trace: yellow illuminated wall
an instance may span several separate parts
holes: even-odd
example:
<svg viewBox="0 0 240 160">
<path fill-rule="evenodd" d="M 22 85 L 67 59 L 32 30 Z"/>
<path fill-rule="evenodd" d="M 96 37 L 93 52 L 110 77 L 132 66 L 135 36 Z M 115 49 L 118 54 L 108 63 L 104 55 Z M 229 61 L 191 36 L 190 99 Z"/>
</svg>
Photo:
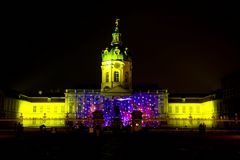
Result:
<svg viewBox="0 0 240 160">
<path fill-rule="evenodd" d="M 209 101 L 201 103 L 169 103 L 168 110 L 168 114 L 169 118 L 190 118 L 190 117 L 194 119 L 210 119 L 214 117 L 212 116 L 216 116 L 217 106 L 217 101 L 212 101 L 214 100 L 210 101 Z"/>
<path fill-rule="evenodd" d="M 69 96 L 67 91 L 66 94 L 65 102 L 31 102 L 26 100 L 22 100 L 16 99 L 16 103 L 14 103 L 15 107 L 9 107 L 12 108 L 16 108 L 17 110 L 13 112 L 16 113 L 16 116 L 23 125 L 25 127 L 38 127 L 44 123 L 48 128 L 52 126 L 57 127 L 65 126 L 66 115 L 68 115 L 70 119 L 76 119 L 76 112 L 77 112 L 76 108 L 78 103 L 76 96 Z M 178 127 L 198 127 L 199 124 L 204 122 L 208 127 L 213 127 L 215 122 L 213 118 L 218 116 L 217 112 L 219 108 L 217 108 L 220 100 L 211 100 L 206 102 L 198 103 L 187 103 L 183 102 L 179 103 L 174 103 L 170 102 L 167 104 L 164 103 L 164 107 L 159 109 L 163 111 L 162 112 L 167 114 L 168 120 L 168 126 Z"/>
<path fill-rule="evenodd" d="M 207 127 L 213 127 L 215 124 L 214 118 L 218 117 L 217 116 L 217 108 L 219 101 L 220 100 L 210 100 L 212 101 L 208 101 L 201 103 L 169 103 L 168 108 L 168 118 L 169 116 L 168 124 L 169 126 L 180 127 L 198 127 L 200 123 L 205 123 Z"/>
<path fill-rule="evenodd" d="M 33 103 L 23 100 L 18 100 L 19 106 L 17 118 L 18 118 L 23 121 L 22 122 L 24 127 L 28 127 L 29 126 L 34 127 L 34 126 L 38 127 L 43 124 L 44 124 L 47 126 L 63 126 L 65 125 L 65 121 L 67 109 L 65 107 L 65 102 L 31 102 Z"/>
</svg>

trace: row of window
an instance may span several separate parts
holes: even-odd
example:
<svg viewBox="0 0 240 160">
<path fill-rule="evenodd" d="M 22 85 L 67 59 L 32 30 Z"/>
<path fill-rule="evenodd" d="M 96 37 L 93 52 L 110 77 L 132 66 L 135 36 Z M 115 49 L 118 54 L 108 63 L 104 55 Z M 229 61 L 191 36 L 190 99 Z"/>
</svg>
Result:
<svg viewBox="0 0 240 160">
<path fill-rule="evenodd" d="M 119 82 L 120 81 L 119 78 L 119 72 L 118 71 L 114 71 L 114 82 Z M 106 82 L 109 82 L 109 72 L 106 72 Z"/>
<path fill-rule="evenodd" d="M 171 106 L 169 106 L 168 111 L 168 113 L 173 113 L 173 107 Z M 175 106 L 175 113 L 179 113 L 180 111 L 179 106 Z M 182 113 L 186 113 L 186 106 L 182 106 L 181 109 L 182 109 Z M 200 106 L 197 106 L 196 109 L 196 113 L 200 113 Z M 189 108 L 189 112 L 192 113 L 193 112 L 193 108 L 191 105 Z"/>
<path fill-rule="evenodd" d="M 114 82 L 119 82 L 120 80 L 119 76 L 119 72 L 118 71 L 114 71 Z M 109 72 L 106 72 L 106 82 L 109 82 Z M 128 82 L 128 72 L 125 72 L 125 82 Z"/>
<path fill-rule="evenodd" d="M 41 107 L 33 106 L 33 112 L 38 112 L 38 108 L 39 108 L 39 112 L 42 113 L 44 112 L 51 113 L 51 107 L 49 106 L 46 107 L 40 106 Z M 65 107 L 63 106 L 61 106 L 61 110 L 60 112 L 60 107 L 58 106 L 54 106 L 52 112 L 57 113 L 59 112 L 64 113 L 65 111 Z"/>
<path fill-rule="evenodd" d="M 16 110 L 17 107 L 18 109 L 18 104 L 16 100 L 15 99 L 7 98 L 5 99 L 4 110 L 7 111 L 11 111 Z"/>
</svg>

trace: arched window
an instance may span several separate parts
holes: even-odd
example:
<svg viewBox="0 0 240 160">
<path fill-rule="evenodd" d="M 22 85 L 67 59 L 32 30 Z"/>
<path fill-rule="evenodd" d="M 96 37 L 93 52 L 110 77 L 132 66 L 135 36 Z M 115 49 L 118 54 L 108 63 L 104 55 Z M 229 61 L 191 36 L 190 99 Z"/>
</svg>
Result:
<svg viewBox="0 0 240 160">
<path fill-rule="evenodd" d="M 109 82 L 109 72 L 106 72 L 106 82 Z"/>
<path fill-rule="evenodd" d="M 114 71 L 114 82 L 119 82 L 119 72 L 118 71 Z"/>
</svg>

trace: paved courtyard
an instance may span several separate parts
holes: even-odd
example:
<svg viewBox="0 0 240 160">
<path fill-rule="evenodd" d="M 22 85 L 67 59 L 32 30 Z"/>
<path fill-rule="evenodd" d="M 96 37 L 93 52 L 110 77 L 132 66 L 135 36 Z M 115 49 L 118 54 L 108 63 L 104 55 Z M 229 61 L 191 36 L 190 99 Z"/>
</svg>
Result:
<svg viewBox="0 0 240 160">
<path fill-rule="evenodd" d="M 58 132 L 54 134 L 50 133 L 43 134 L 38 131 L 24 131 L 22 135 L 18 137 L 12 132 L 1 134 L 0 141 L 1 146 L 0 148 L 2 156 L 6 159 L 16 158 L 21 159 L 97 159 L 101 160 L 108 159 L 150 159 L 200 159 L 236 159 L 240 160 L 240 136 L 239 132 L 226 131 L 206 132 L 204 135 L 197 132 L 183 131 L 175 131 L 177 130 L 169 131 L 156 131 L 152 130 L 147 132 L 129 133 L 123 132 L 114 134 L 110 132 L 106 132 L 99 136 L 85 132 Z"/>
</svg>

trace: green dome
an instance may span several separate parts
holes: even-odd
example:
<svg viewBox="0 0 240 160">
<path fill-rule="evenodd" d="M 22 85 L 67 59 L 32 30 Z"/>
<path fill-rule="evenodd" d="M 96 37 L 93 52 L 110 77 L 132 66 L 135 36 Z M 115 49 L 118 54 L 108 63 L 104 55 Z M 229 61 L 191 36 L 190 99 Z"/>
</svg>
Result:
<svg viewBox="0 0 240 160">
<path fill-rule="evenodd" d="M 128 48 L 121 47 L 117 46 L 113 46 L 110 48 L 106 48 L 102 53 L 102 61 L 108 61 L 112 60 L 127 61 L 125 60 L 130 61 L 131 59 L 131 57 L 129 53 L 128 52 Z"/>
</svg>

